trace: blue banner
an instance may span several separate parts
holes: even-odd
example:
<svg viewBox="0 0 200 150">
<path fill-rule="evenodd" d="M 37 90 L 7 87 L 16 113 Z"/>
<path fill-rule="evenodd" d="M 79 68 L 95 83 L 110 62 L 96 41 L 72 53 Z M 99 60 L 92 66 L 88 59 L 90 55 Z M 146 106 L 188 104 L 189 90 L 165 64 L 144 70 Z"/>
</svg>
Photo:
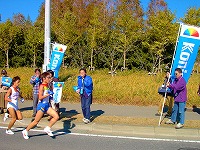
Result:
<svg viewBox="0 0 200 150">
<path fill-rule="evenodd" d="M 2 81 L 0 82 L 2 82 L 2 86 L 5 86 L 10 87 L 12 82 L 12 78 L 8 77 L 1 77 Z"/>
<path fill-rule="evenodd" d="M 193 68 L 198 52 L 198 51 L 200 44 L 200 36 L 199 38 L 200 28 L 198 27 L 181 24 L 181 28 L 180 33 L 178 40 L 178 45 L 177 43 L 176 51 L 173 62 L 172 66 L 171 75 L 172 80 L 176 79 L 175 78 L 175 69 L 178 68 L 182 69 L 183 78 L 186 80 L 186 84 L 187 83 L 189 79 L 192 72 Z"/>
<path fill-rule="evenodd" d="M 58 77 L 59 71 L 61 66 L 65 51 L 67 47 L 67 46 L 61 44 L 57 44 L 57 43 L 53 45 L 53 50 L 52 50 L 50 62 L 49 67 L 53 72 L 54 70 L 54 75 L 57 79 Z"/>
<path fill-rule="evenodd" d="M 55 103 L 60 103 L 61 101 L 62 93 L 62 89 L 64 85 L 64 82 L 54 82 L 53 85 L 53 93 L 54 91 L 53 99 Z"/>
</svg>

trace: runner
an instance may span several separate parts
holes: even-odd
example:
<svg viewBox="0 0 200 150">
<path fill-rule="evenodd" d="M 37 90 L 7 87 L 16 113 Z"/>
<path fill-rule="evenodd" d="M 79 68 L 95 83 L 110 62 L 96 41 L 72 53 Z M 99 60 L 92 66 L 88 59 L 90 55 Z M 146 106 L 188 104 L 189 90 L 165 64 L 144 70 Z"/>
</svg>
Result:
<svg viewBox="0 0 200 150">
<path fill-rule="evenodd" d="M 11 119 L 11 120 L 9 124 L 7 129 L 6 130 L 6 134 L 10 134 L 10 135 L 14 134 L 11 130 L 12 127 L 16 121 L 17 120 L 22 120 L 23 117 L 22 116 L 21 112 L 19 111 L 18 104 L 18 98 L 22 98 L 22 96 L 21 96 L 19 87 L 18 87 L 20 83 L 20 77 L 17 76 L 12 79 L 12 85 L 8 90 L 5 96 L 5 100 L 8 101 L 7 108 L 9 112 Z"/>
<path fill-rule="evenodd" d="M 29 124 L 26 129 L 22 131 L 22 132 L 24 139 L 29 139 L 28 132 L 30 129 L 37 125 L 42 118 L 44 114 L 45 113 L 46 113 L 53 117 L 50 121 L 48 126 L 44 128 L 44 132 L 45 132 L 50 136 L 54 136 L 51 130 L 51 127 L 56 123 L 59 118 L 59 117 L 55 110 L 54 110 L 50 107 L 49 100 L 49 95 L 50 97 L 49 90 L 50 92 L 49 87 L 48 85 L 51 79 L 51 77 L 50 73 L 46 72 L 45 72 L 41 74 L 42 83 L 39 88 L 39 102 L 37 106 L 37 112 L 34 121 Z"/>
</svg>

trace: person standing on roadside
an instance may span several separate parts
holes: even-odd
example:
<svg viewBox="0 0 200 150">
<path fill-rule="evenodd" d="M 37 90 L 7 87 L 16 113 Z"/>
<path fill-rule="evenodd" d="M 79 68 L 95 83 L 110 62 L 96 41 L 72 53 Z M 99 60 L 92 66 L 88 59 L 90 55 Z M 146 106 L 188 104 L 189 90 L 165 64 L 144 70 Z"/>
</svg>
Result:
<svg viewBox="0 0 200 150">
<path fill-rule="evenodd" d="M 174 107 L 173 107 L 171 119 L 164 123 L 169 124 L 175 124 L 177 121 L 177 125 L 174 127 L 177 129 L 179 129 L 183 127 L 184 126 L 185 118 L 185 109 L 187 98 L 187 93 L 186 82 L 182 75 L 182 70 L 180 68 L 176 68 L 175 71 L 175 76 L 176 76 L 175 80 L 171 85 L 168 81 L 167 86 L 173 90 L 174 98 Z"/>
<path fill-rule="evenodd" d="M 164 82 L 161 88 L 158 89 L 161 89 L 157 92 L 161 95 L 162 95 L 161 101 L 159 102 L 158 113 L 157 112 L 156 116 L 160 116 L 163 111 L 162 108 L 164 102 L 165 92 L 168 92 L 166 94 L 166 100 L 168 103 L 168 110 L 166 115 L 164 116 L 169 117 L 171 117 L 173 104 L 174 100 L 173 99 L 173 94 L 171 93 L 171 89 L 168 88 L 167 91 L 166 90 L 166 85 L 168 81 L 168 79 L 171 84 L 171 79 L 169 79 L 170 75 L 170 72 L 167 72 L 165 77 Z"/>
<path fill-rule="evenodd" d="M 39 86 L 41 82 L 40 78 L 41 72 L 41 70 L 37 68 L 36 70 L 35 68 L 35 75 L 32 76 L 30 80 L 30 83 L 33 87 L 33 113 L 32 117 L 35 117 L 37 110 L 36 110 L 37 108 L 38 100 Z"/>
<path fill-rule="evenodd" d="M 50 78 L 51 76 L 51 80 L 49 84 L 50 91 L 54 92 L 53 91 L 53 87 L 54 89 L 53 84 L 53 82 L 59 82 L 59 79 L 54 77 L 54 72 L 51 70 L 46 71 L 49 72 L 51 74 Z M 53 97 L 54 96 L 50 97 L 50 102 L 51 106 L 58 114 L 58 116 L 60 111 L 59 110 L 59 103 L 55 103 Z"/>
<path fill-rule="evenodd" d="M 86 75 L 86 69 L 84 68 L 82 68 L 79 70 L 80 76 L 78 76 L 78 90 L 76 91 L 79 95 L 80 93 L 81 103 L 82 111 L 84 118 L 83 117 L 83 122 L 86 124 L 90 123 L 91 112 L 90 111 L 90 107 L 92 103 L 92 99 L 93 83 L 92 78 L 90 76 Z"/>
<path fill-rule="evenodd" d="M 4 90 L 8 90 L 9 87 L 4 85 L 2 85 L 2 77 L 9 77 L 7 75 L 7 71 L 3 69 L 1 72 L 1 77 L 2 75 L 0 82 L 0 87 Z"/>
<path fill-rule="evenodd" d="M 1 91 L 1 95 L 2 93 L 1 98 L 4 98 L 7 90 L 9 89 L 9 86 L 8 85 L 6 86 L 2 84 L 2 77 L 8 77 L 7 72 L 4 68 L 1 72 L 0 85 L 0 89 L 2 92 Z M 4 113 L 4 107 L 0 107 L 0 114 Z M 8 116 L 8 111 L 6 111 L 5 115 Z M 3 102 L 4 102 L 4 99 L 0 100 Z M 5 106 L 7 104 L 0 104 Z"/>
</svg>

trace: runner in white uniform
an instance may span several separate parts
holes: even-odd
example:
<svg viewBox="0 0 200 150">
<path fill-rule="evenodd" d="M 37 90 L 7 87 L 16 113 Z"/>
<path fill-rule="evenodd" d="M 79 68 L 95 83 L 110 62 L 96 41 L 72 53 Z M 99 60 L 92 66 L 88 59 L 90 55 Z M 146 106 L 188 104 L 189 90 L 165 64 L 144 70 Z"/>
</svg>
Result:
<svg viewBox="0 0 200 150">
<path fill-rule="evenodd" d="M 18 87 L 16 92 L 15 89 L 12 87 L 10 87 L 12 91 L 11 96 L 10 94 L 9 99 L 13 100 L 12 101 L 7 103 L 7 109 L 12 108 L 14 108 L 15 111 L 18 110 L 18 99 L 20 95 L 19 89 Z"/>
<path fill-rule="evenodd" d="M 22 120 L 22 115 L 18 108 L 18 99 L 19 97 L 23 98 L 22 97 L 19 90 L 20 77 L 17 76 L 12 79 L 12 85 L 8 90 L 5 96 L 5 101 L 8 101 L 7 108 L 9 112 L 11 119 L 10 123 L 9 124 L 7 129 L 6 130 L 6 134 L 14 134 L 11 130 L 12 127 L 16 121 L 17 120 Z"/>
</svg>

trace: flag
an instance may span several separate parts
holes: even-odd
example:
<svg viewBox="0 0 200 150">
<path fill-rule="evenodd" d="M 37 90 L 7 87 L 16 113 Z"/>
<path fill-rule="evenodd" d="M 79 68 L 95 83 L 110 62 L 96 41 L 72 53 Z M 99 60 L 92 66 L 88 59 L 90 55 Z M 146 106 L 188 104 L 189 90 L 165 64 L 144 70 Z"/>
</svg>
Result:
<svg viewBox="0 0 200 150">
<path fill-rule="evenodd" d="M 171 72 L 171 77 L 173 81 L 175 78 L 175 69 L 178 68 L 182 69 L 182 73 L 183 77 L 187 83 L 189 79 L 192 72 L 193 67 L 198 53 L 198 51 L 200 44 L 200 27 L 197 27 L 189 25 L 181 24 L 180 34 L 178 39 L 177 44 L 175 55 L 173 59 L 172 69 Z"/>
<path fill-rule="evenodd" d="M 54 91 L 53 99 L 55 103 L 60 103 L 61 101 L 62 93 L 62 89 L 64 85 L 64 82 L 53 82 L 53 93 Z"/>
<path fill-rule="evenodd" d="M 67 46 L 60 44 L 56 43 L 53 45 L 53 49 L 52 52 L 49 66 L 50 70 L 54 71 L 54 75 L 57 79 L 58 78 L 58 74 L 61 66 L 65 51 L 66 51 Z"/>
<path fill-rule="evenodd" d="M 10 87 L 12 82 L 12 78 L 8 77 L 4 77 L 0 78 L 2 79 L 1 83 L 2 81 L 2 86 L 5 86 Z"/>
</svg>

